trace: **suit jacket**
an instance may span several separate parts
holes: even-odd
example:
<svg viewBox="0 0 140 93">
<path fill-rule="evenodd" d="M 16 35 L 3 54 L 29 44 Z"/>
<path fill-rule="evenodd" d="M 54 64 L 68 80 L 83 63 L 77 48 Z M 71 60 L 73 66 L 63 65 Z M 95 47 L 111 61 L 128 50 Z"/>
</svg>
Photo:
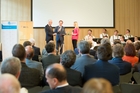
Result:
<svg viewBox="0 0 140 93">
<path fill-rule="evenodd" d="M 32 60 L 26 59 L 25 61 L 27 66 L 31 68 L 35 68 L 35 69 L 39 70 L 40 74 L 40 79 L 42 79 L 44 74 L 44 72 L 43 67 L 41 62 L 34 61 Z"/>
<path fill-rule="evenodd" d="M 60 56 L 52 54 L 48 54 L 48 56 L 43 58 L 42 57 L 42 62 L 44 70 L 46 70 L 47 66 L 48 66 L 54 63 L 60 63 Z"/>
<path fill-rule="evenodd" d="M 45 92 L 40 92 L 43 93 L 81 93 L 82 89 L 78 87 L 73 87 L 69 85 L 67 86 L 58 88 L 44 91 Z"/>
<path fill-rule="evenodd" d="M 39 55 L 41 55 L 40 50 L 41 49 L 35 46 L 32 46 L 34 50 L 34 55 L 32 59 L 32 60 L 39 61 Z"/>
<path fill-rule="evenodd" d="M 51 40 L 53 40 L 53 30 L 52 26 L 49 26 L 48 23 L 45 27 L 46 39 L 47 43 L 48 42 Z"/>
<path fill-rule="evenodd" d="M 67 80 L 69 84 L 69 85 L 74 86 L 78 86 L 82 87 L 82 78 L 81 73 L 75 70 L 69 68 L 65 68 L 67 73 Z M 76 77 L 76 78 L 75 79 L 75 77 Z"/>
<path fill-rule="evenodd" d="M 64 36 L 66 33 L 65 34 L 65 29 L 62 25 L 60 32 L 58 32 L 58 31 L 60 27 L 58 26 L 56 27 L 54 32 L 57 33 L 56 37 L 56 41 L 60 40 L 62 43 L 64 40 Z"/>
<path fill-rule="evenodd" d="M 123 75 L 128 73 L 131 72 L 131 63 L 127 62 L 122 60 L 122 58 L 114 58 L 111 60 L 109 60 L 109 63 L 113 64 L 119 67 L 120 71 L 120 75 Z"/>
<path fill-rule="evenodd" d="M 94 64 L 92 64 L 85 66 L 85 72 L 83 76 L 83 78 L 84 82 L 85 82 L 92 78 L 104 78 L 110 81 L 110 82 L 113 86 L 118 84 L 119 82 L 119 75 L 120 77 L 119 72 L 119 68 L 116 66 L 106 61 L 99 60 Z"/>
<path fill-rule="evenodd" d="M 84 71 L 84 67 L 89 64 L 92 64 L 96 62 L 96 58 L 95 60 L 94 57 L 89 55 L 81 55 L 80 57 L 76 58 L 76 60 L 74 64 L 74 66 L 73 64 L 71 68 L 76 70 L 80 72 L 81 72 L 82 76 L 83 76 Z"/>
<path fill-rule="evenodd" d="M 39 70 L 33 68 L 29 68 L 25 63 L 21 62 L 22 68 L 21 67 L 21 72 L 19 77 L 19 81 L 21 85 L 21 87 L 30 88 L 37 86 L 41 85 L 40 84 L 40 74 Z"/>
</svg>

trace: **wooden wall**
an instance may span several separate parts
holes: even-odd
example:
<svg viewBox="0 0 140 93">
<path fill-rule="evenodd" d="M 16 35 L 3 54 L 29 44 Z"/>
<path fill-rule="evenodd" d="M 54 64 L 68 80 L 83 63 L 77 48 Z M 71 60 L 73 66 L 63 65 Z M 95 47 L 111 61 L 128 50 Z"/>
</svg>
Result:
<svg viewBox="0 0 140 93">
<path fill-rule="evenodd" d="M 110 34 L 111 36 L 116 28 L 118 30 L 120 34 L 125 34 L 127 28 L 129 28 L 131 30 L 131 34 L 135 35 L 140 36 L 140 9 L 140 0 L 115 0 L 115 28 L 107 28 L 109 36 Z M 9 20 L 26 21 L 30 21 L 31 15 L 31 6 L 30 0 L 1 0 L 1 8 L 2 6 L 1 13 L 1 20 Z M 40 28 L 42 29 L 34 29 L 34 33 L 33 37 L 34 37 L 36 41 L 36 45 L 43 49 L 45 45 L 45 33 L 44 28 Z M 100 28 L 80 28 L 80 32 L 79 39 L 80 40 L 87 34 L 87 30 L 90 29 L 94 30 L 93 31 L 93 34 L 95 37 L 99 37 L 99 35 L 102 31 L 102 29 Z M 71 36 L 65 36 L 65 50 L 70 49 L 72 49 L 71 38 Z M 66 28 L 66 32 L 67 32 L 71 33 L 72 29 L 73 28 Z M 47 24 L 47 19 L 46 22 Z"/>
</svg>

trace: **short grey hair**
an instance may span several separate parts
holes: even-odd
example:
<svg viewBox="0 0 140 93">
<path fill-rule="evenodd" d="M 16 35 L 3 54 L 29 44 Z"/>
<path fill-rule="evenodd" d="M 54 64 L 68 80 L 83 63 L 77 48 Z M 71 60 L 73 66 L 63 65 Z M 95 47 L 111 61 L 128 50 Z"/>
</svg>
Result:
<svg viewBox="0 0 140 93">
<path fill-rule="evenodd" d="M 86 54 L 89 53 L 90 49 L 90 44 L 86 41 L 82 40 L 84 41 L 80 41 L 78 44 L 78 48 L 79 50 L 82 54 Z"/>
<path fill-rule="evenodd" d="M 15 57 L 8 57 L 10 58 L 6 58 L 6 59 L 2 61 L 1 66 L 1 71 L 2 75 L 4 73 L 9 73 L 15 76 L 17 75 L 17 73 L 21 71 L 21 63 L 19 59 Z"/>
<path fill-rule="evenodd" d="M 110 45 L 110 40 L 108 38 L 104 38 L 101 40 L 101 44 L 104 44 L 109 43 Z"/>
<path fill-rule="evenodd" d="M 113 49 L 112 56 L 115 57 L 121 57 L 122 58 L 124 54 L 124 50 L 123 45 L 119 44 L 115 44 L 113 47 Z"/>
<path fill-rule="evenodd" d="M 76 59 L 76 54 L 73 52 L 75 51 L 69 50 L 65 51 L 61 56 L 61 64 L 65 67 L 70 68 L 74 63 Z"/>
</svg>

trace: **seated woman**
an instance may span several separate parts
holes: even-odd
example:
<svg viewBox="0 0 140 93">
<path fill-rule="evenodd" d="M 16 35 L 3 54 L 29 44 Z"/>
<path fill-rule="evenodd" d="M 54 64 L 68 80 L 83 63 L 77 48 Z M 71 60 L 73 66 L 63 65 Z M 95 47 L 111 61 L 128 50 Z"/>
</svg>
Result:
<svg viewBox="0 0 140 93">
<path fill-rule="evenodd" d="M 120 75 L 123 75 L 128 73 L 131 72 L 131 63 L 127 62 L 122 60 L 122 58 L 124 54 L 124 52 L 123 45 L 119 44 L 115 44 L 113 47 L 113 49 L 112 56 L 113 56 L 112 60 L 109 61 L 110 63 L 115 65 L 119 67 L 120 69 Z"/>
<path fill-rule="evenodd" d="M 85 83 L 84 87 L 83 88 L 82 93 L 113 93 L 112 86 L 110 82 L 105 79 L 101 78 L 94 78 L 92 79 L 91 79 Z"/>
<path fill-rule="evenodd" d="M 122 59 L 124 60 L 122 61 L 126 61 L 130 63 L 131 63 L 132 67 L 138 62 L 139 58 L 137 56 L 136 58 L 136 53 L 134 44 L 132 43 L 126 43 L 125 47 L 124 48 L 125 55 L 124 55 Z"/>
<path fill-rule="evenodd" d="M 70 68 L 74 63 L 76 59 L 76 57 L 75 53 L 71 50 L 68 50 L 66 51 L 62 54 L 60 58 L 60 62 L 65 68 L 67 72 L 67 79 L 68 83 L 72 86 L 82 86 L 82 80 L 81 73 L 77 71 Z"/>
</svg>

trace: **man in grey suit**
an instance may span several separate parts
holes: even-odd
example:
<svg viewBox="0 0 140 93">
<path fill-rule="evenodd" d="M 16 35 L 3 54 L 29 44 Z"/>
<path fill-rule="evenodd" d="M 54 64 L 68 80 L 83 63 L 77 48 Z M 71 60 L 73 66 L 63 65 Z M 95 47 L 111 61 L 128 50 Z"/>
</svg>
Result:
<svg viewBox="0 0 140 93">
<path fill-rule="evenodd" d="M 63 25 L 63 21 L 61 19 L 59 22 L 59 26 L 55 27 L 55 29 L 54 33 L 58 33 L 56 35 L 56 48 L 58 51 L 58 53 L 59 51 L 61 55 L 63 51 L 64 37 L 65 33 L 66 35 L 65 30 L 65 28 L 61 25 Z M 60 47 L 60 52 L 59 50 Z"/>
<path fill-rule="evenodd" d="M 31 46 L 27 46 L 25 47 L 26 53 L 26 60 L 25 61 L 27 66 L 31 68 L 35 68 L 35 69 L 39 70 L 40 74 L 40 78 L 42 81 L 42 78 L 44 74 L 44 72 L 43 67 L 41 62 L 33 61 L 32 58 L 34 55 L 34 51 L 32 47 Z"/>
<path fill-rule="evenodd" d="M 76 58 L 76 60 L 74 64 L 74 66 L 73 64 L 71 68 L 76 70 L 80 72 L 81 72 L 81 73 L 83 77 L 84 71 L 84 67 L 89 64 L 92 64 L 96 62 L 96 59 L 92 56 L 89 54 L 90 48 L 90 46 L 88 42 L 86 41 L 82 41 L 78 43 L 78 47 L 79 53 L 82 55 L 80 57 Z"/>
</svg>

